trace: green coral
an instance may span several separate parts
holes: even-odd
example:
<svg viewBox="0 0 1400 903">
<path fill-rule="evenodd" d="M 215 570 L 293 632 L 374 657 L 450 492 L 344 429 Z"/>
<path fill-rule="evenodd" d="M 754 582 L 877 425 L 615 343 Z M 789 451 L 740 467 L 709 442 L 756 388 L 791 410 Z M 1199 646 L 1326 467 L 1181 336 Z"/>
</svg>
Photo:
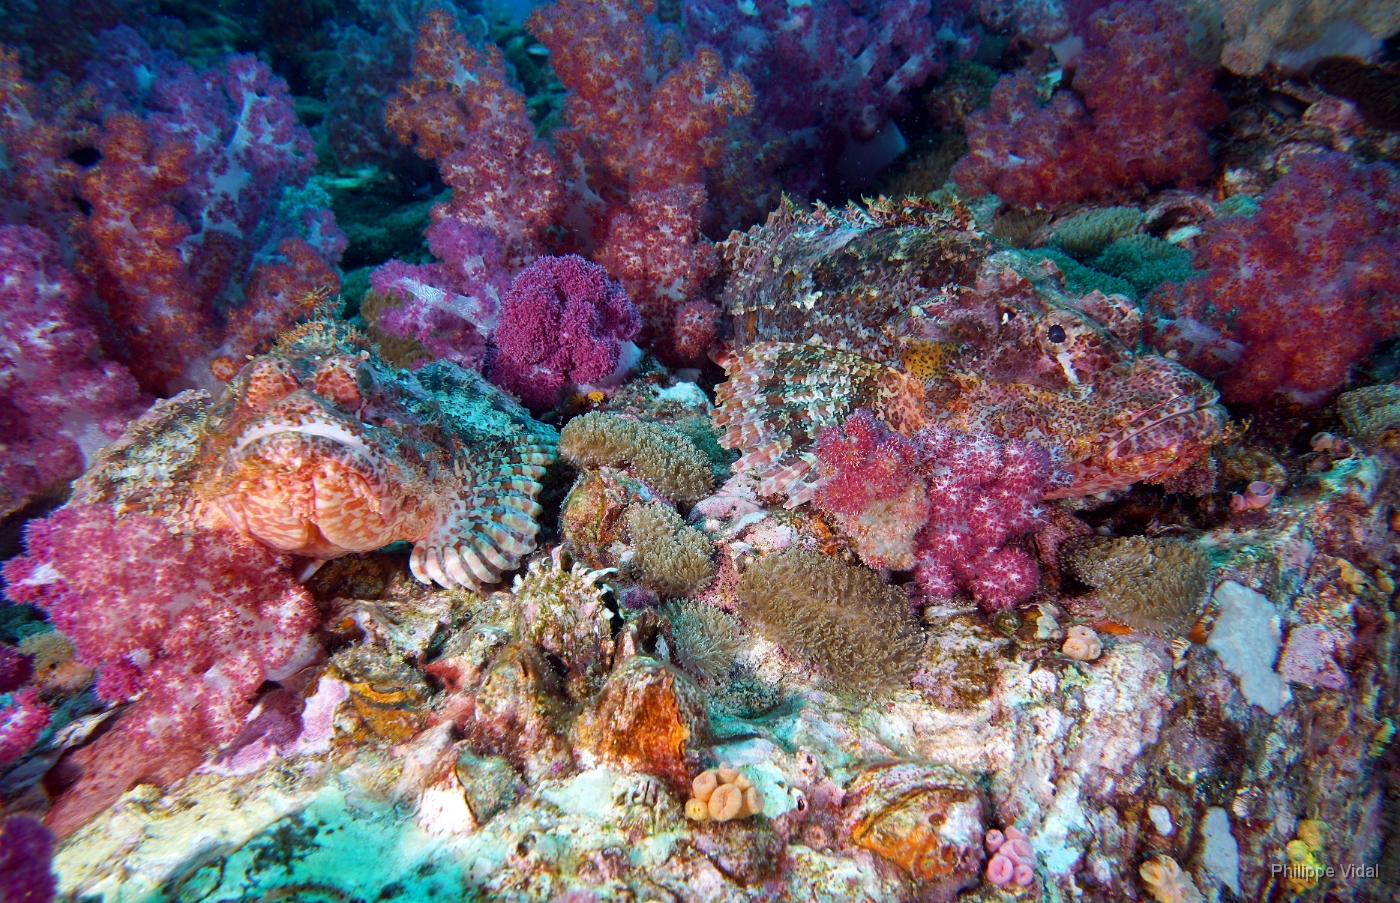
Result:
<svg viewBox="0 0 1400 903">
<path fill-rule="evenodd" d="M 1086 211 L 1057 224 L 1050 233 L 1050 242 L 1059 249 L 1077 258 L 1084 259 L 1096 255 L 1113 242 L 1136 231 L 1143 221 L 1144 215 L 1140 210 L 1130 207 L 1111 207 Z"/>
<path fill-rule="evenodd" d="M 1073 294 L 1082 295 L 1098 290 L 1106 294 L 1121 294 L 1136 299 L 1138 294 L 1130 282 L 1089 267 L 1064 253 L 1053 249 L 1040 249 L 1027 254 L 1033 260 L 1051 260 L 1063 273 L 1066 290 Z"/>
<path fill-rule="evenodd" d="M 1093 269 L 1131 284 L 1136 297 L 1144 297 L 1161 284 L 1168 281 L 1186 281 L 1196 272 L 1190 267 L 1190 252 L 1151 235 L 1133 234 L 1113 242 L 1088 264 Z"/>
</svg>

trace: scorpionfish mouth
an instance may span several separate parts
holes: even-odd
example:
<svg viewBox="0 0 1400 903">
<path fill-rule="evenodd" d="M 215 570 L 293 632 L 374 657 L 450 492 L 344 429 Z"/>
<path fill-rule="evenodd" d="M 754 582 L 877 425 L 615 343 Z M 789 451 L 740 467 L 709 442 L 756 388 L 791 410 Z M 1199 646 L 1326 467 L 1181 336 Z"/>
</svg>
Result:
<svg viewBox="0 0 1400 903">
<path fill-rule="evenodd" d="M 228 487 L 219 500 L 222 508 L 239 528 L 268 546 L 286 552 L 322 559 L 376 549 L 398 540 L 410 539 L 423 530 L 419 508 L 404 492 L 395 466 L 376 450 L 359 423 L 342 423 L 332 416 L 273 416 L 244 430 L 230 450 L 224 468 Z"/>
<path fill-rule="evenodd" d="M 1158 482 L 1177 474 L 1206 457 L 1211 447 L 1229 436 L 1229 415 L 1218 402 L 1219 395 L 1212 385 L 1179 365 L 1160 359 L 1140 359 L 1129 384 L 1138 400 L 1152 402 L 1126 408 L 1106 426 L 1096 454 L 1065 467 L 1073 482 L 1071 486 L 1047 493 L 1047 498 L 1075 497 L 1127 486 L 1137 481 Z"/>
</svg>

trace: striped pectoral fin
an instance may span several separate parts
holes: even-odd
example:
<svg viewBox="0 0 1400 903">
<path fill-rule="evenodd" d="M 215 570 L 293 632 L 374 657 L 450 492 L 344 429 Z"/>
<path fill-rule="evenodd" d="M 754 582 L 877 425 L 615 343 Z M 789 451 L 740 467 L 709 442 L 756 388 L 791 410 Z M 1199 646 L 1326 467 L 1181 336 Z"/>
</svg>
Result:
<svg viewBox="0 0 1400 903">
<path fill-rule="evenodd" d="M 789 508 L 809 500 L 815 491 L 816 461 L 809 449 L 820 430 L 841 423 L 857 408 L 870 406 L 878 396 L 884 367 L 855 354 L 815 344 L 757 343 L 724 361 L 729 380 L 716 389 L 718 405 L 713 418 L 723 446 L 743 453 L 734 466 L 735 472 L 754 472 L 760 479 L 759 493 L 766 496 L 787 495 Z"/>
<path fill-rule="evenodd" d="M 416 543 L 409 563 L 413 575 L 423 583 L 436 583 L 444 587 L 459 586 L 479 591 L 518 566 L 522 558 L 534 549 L 542 509 L 536 500 L 541 487 L 540 479 L 556 456 L 556 446 L 552 441 L 535 439 L 509 448 L 508 452 L 484 451 L 465 457 L 457 467 L 462 483 L 455 498 L 429 533 Z"/>
</svg>

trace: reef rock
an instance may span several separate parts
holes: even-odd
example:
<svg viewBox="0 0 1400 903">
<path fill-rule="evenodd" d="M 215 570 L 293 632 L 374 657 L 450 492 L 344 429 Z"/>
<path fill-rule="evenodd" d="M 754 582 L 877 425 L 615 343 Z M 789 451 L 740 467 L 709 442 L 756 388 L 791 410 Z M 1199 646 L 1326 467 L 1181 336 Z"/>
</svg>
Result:
<svg viewBox="0 0 1400 903">
<path fill-rule="evenodd" d="M 902 868 L 920 887 L 923 899 L 951 900 L 960 889 L 976 884 L 983 857 L 983 798 L 974 781 L 950 766 L 909 763 L 872 767 L 862 772 L 847 789 L 844 804 L 851 842 L 874 853 Z"/>
<path fill-rule="evenodd" d="M 623 770 L 641 772 L 660 778 L 679 794 L 687 794 L 695 768 L 688 761 L 689 751 L 708 744 L 709 724 L 703 697 L 698 687 L 678 670 L 652 658 L 638 654 L 620 663 L 597 696 L 580 714 L 574 726 L 573 743 L 576 755 L 585 766 L 604 765 Z"/>
</svg>

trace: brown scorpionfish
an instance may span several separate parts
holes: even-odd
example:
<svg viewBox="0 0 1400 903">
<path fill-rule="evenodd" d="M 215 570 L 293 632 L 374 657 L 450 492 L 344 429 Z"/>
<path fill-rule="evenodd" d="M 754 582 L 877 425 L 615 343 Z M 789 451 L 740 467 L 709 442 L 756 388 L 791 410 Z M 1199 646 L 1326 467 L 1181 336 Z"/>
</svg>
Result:
<svg viewBox="0 0 1400 903">
<path fill-rule="evenodd" d="M 205 391 L 191 390 L 157 404 L 102 454 L 75 488 L 75 501 L 116 503 L 118 511 L 140 509 L 166 518 L 175 527 L 228 528 L 280 552 L 324 560 L 404 541 L 414 544 L 409 566 L 417 580 L 478 589 L 496 581 L 536 545 L 539 479 L 556 457 L 558 434 L 476 373 L 441 361 L 412 373 L 391 368 L 378 357 L 368 339 L 346 324 L 323 320 L 284 334 L 271 351 L 248 362 L 214 403 Z"/>
<path fill-rule="evenodd" d="M 757 473 L 761 495 L 787 495 L 789 508 L 811 499 L 816 489 L 816 462 L 810 448 L 818 432 L 864 407 L 905 436 L 930 423 L 1041 443 L 1059 460 L 1061 475 L 1049 498 L 1077 497 L 1126 487 L 1138 481 L 1163 482 L 1206 458 L 1210 446 L 1228 437 L 1228 418 L 1211 383 L 1161 355 L 1137 349 L 1144 323 L 1131 300 L 1094 291 L 1080 298 L 1066 294 L 1057 268 L 996 247 L 961 209 L 881 199 L 870 206 L 800 212 L 787 200 L 764 223 L 719 245 L 726 273 L 722 304 L 733 320 L 735 350 L 721 357 L 729 380 L 717 388 L 716 422 L 724 446 L 743 452 L 733 470 Z"/>
</svg>

